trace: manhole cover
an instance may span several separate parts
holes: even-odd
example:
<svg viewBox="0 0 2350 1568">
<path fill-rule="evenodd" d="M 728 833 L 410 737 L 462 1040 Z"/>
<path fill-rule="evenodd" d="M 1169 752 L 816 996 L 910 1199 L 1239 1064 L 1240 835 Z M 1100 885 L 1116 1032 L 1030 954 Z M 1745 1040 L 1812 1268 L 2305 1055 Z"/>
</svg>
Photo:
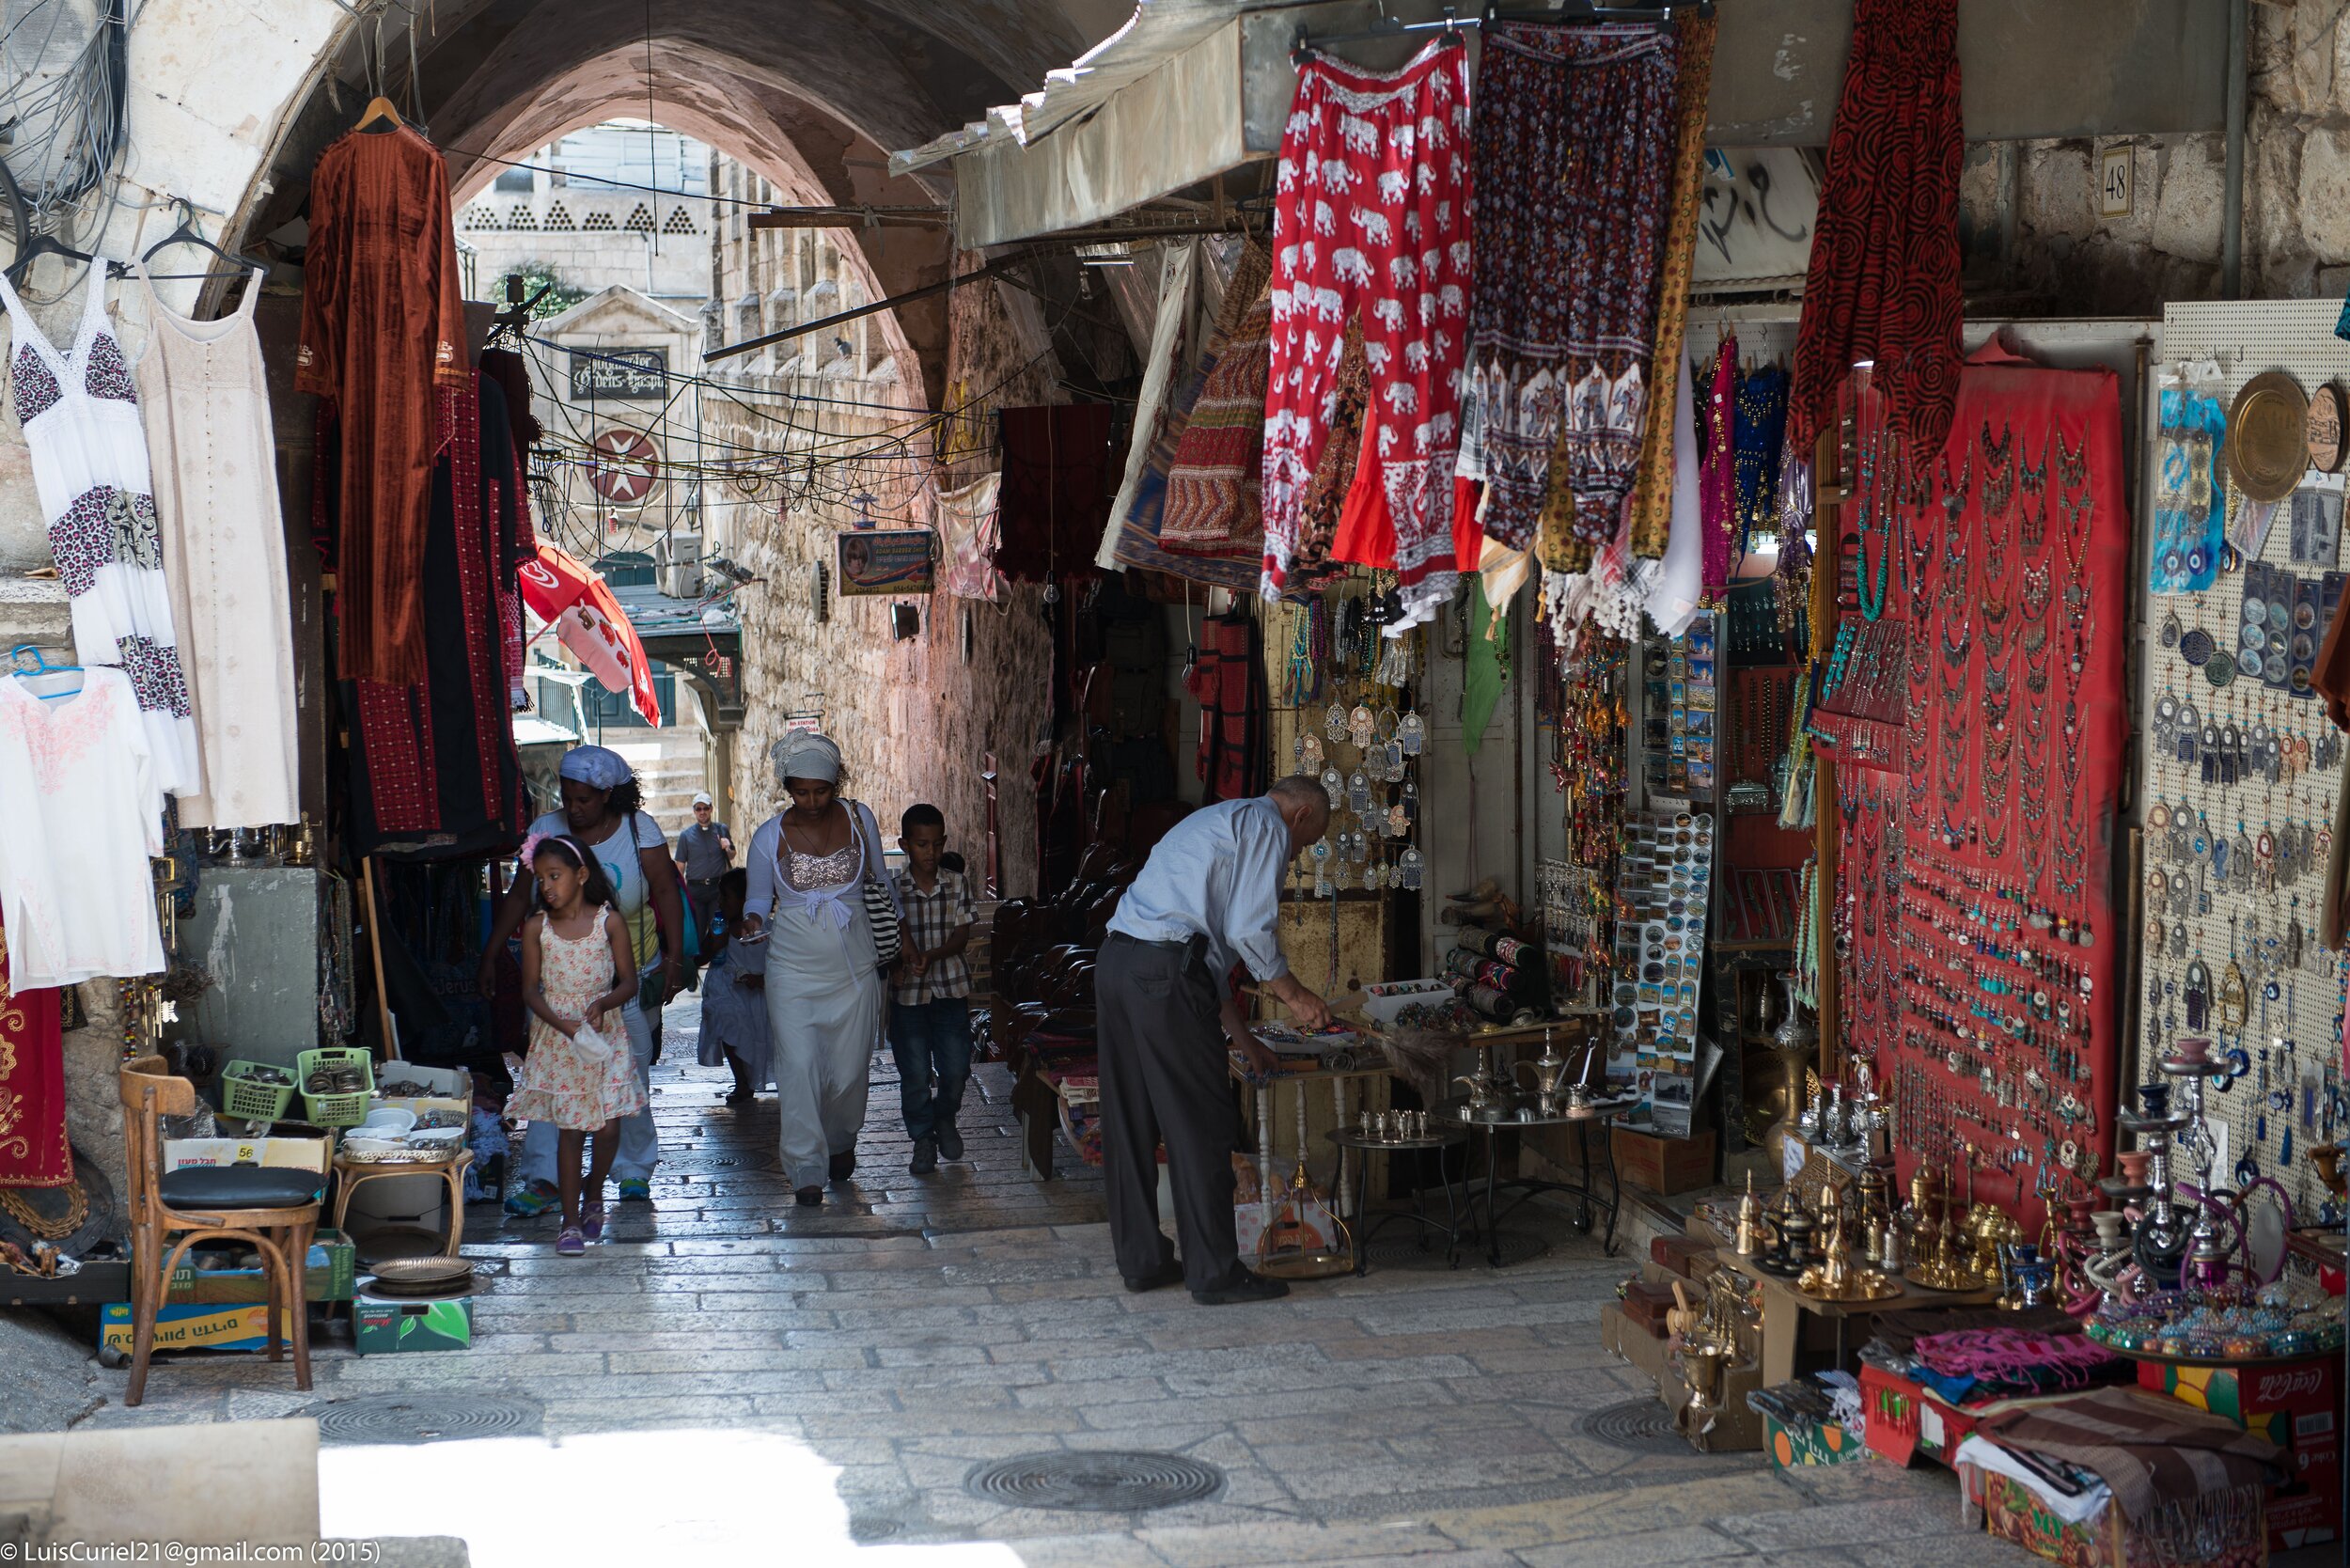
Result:
<svg viewBox="0 0 2350 1568">
<path fill-rule="evenodd" d="M 901 1520 L 885 1515 L 857 1514 L 851 1517 L 849 1524 L 853 1541 L 858 1544 L 867 1544 L 892 1538 L 901 1533 L 904 1528 Z"/>
<path fill-rule="evenodd" d="M 1221 1492 L 1225 1478 L 1220 1468 L 1207 1463 L 1172 1454 L 1125 1450 L 1044 1452 L 982 1464 L 967 1476 L 964 1488 L 975 1497 L 1028 1508 L 1108 1513 L 1146 1512 L 1210 1498 Z"/>
<path fill-rule="evenodd" d="M 1577 1425 L 1579 1435 L 1628 1452 L 1685 1455 L 1693 1451 L 1687 1439 L 1675 1430 L 1670 1413 L 1655 1399 L 1637 1399 L 1601 1408 L 1583 1417 Z"/>
<path fill-rule="evenodd" d="M 541 1422 L 541 1406 L 534 1401 L 471 1395 L 405 1394 L 365 1397 L 316 1405 L 308 1413 L 317 1419 L 321 1441 L 375 1444 L 411 1444 L 495 1436 L 536 1435 Z"/>
<path fill-rule="evenodd" d="M 1421 1249 L 1415 1228 L 1400 1220 L 1366 1246 L 1365 1255 L 1370 1266 L 1401 1269 L 1449 1267 L 1443 1235 L 1431 1231 L 1426 1250 Z M 1537 1235 L 1522 1231 L 1504 1231 L 1500 1236 L 1500 1265 L 1507 1267 L 1542 1258 L 1549 1252 L 1549 1244 Z M 1463 1242 L 1458 1254 L 1464 1263 L 1484 1264 L 1489 1259 L 1488 1244 L 1481 1240 Z"/>
</svg>

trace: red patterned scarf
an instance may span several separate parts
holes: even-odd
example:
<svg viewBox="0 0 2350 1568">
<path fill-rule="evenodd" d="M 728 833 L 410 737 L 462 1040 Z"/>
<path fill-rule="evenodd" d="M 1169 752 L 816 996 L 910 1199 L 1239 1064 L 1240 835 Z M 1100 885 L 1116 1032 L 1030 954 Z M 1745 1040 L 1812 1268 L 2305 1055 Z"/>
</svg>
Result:
<svg viewBox="0 0 2350 1568">
<path fill-rule="evenodd" d="M 8 985 L 5 932 L 0 933 L 0 1187 L 56 1187 L 72 1181 L 71 1156 L 66 1130 L 59 999 L 56 989 L 12 991 Z"/>
</svg>

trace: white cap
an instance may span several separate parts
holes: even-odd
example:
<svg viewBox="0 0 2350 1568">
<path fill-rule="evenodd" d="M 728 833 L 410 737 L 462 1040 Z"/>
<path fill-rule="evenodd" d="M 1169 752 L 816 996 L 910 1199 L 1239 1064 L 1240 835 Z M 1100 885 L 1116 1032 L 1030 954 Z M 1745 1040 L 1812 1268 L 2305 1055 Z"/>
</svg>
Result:
<svg viewBox="0 0 2350 1568">
<path fill-rule="evenodd" d="M 698 792 L 694 796 L 692 804 L 697 808 L 713 805 L 713 797 L 706 792 Z"/>
</svg>

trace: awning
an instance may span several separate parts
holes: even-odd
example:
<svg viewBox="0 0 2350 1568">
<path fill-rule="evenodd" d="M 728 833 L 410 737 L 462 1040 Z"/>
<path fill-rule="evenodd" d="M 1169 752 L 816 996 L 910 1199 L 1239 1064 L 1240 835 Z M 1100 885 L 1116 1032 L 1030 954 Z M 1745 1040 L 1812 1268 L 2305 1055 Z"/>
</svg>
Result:
<svg viewBox="0 0 2350 1568">
<path fill-rule="evenodd" d="M 1300 26 L 1323 34 L 1361 29 L 1378 13 L 1364 0 L 1142 0 L 1129 24 L 1066 70 L 1051 72 L 1042 89 L 922 147 L 891 155 L 893 176 L 949 162 L 956 180 L 957 244 L 973 249 L 1099 224 L 1277 150 L 1296 81 L 1288 51 Z M 2225 7 L 2206 0 L 2107 0 L 2097 6 L 2051 7 L 2039 0 L 1972 0 L 1961 8 L 1959 47 L 1967 139 L 1982 141 L 2218 132 L 2224 116 Z M 1716 147 L 1816 146 L 1825 143 L 1850 43 L 1852 0 L 1721 0 L 1709 142 Z M 1390 67 L 1430 36 L 1343 47 L 1367 66 Z M 1385 14 L 1411 23 L 1441 18 L 1443 0 L 1386 0 Z M 1543 0 L 1522 0 L 1512 12 L 1540 10 Z"/>
</svg>

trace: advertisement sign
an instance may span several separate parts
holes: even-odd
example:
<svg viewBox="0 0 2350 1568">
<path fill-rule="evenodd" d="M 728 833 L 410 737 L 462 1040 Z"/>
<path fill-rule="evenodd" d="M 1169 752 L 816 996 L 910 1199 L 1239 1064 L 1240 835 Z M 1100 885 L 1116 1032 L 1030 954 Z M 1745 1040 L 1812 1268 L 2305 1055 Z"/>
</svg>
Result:
<svg viewBox="0 0 2350 1568">
<path fill-rule="evenodd" d="M 589 351 L 570 351 L 569 365 L 572 401 L 662 399 L 667 395 L 668 366 L 665 347 L 616 348 Z"/>
<path fill-rule="evenodd" d="M 925 595 L 932 592 L 935 533 L 930 528 L 862 529 L 844 531 L 837 536 L 838 591 L 843 596 L 867 595 Z"/>
</svg>

